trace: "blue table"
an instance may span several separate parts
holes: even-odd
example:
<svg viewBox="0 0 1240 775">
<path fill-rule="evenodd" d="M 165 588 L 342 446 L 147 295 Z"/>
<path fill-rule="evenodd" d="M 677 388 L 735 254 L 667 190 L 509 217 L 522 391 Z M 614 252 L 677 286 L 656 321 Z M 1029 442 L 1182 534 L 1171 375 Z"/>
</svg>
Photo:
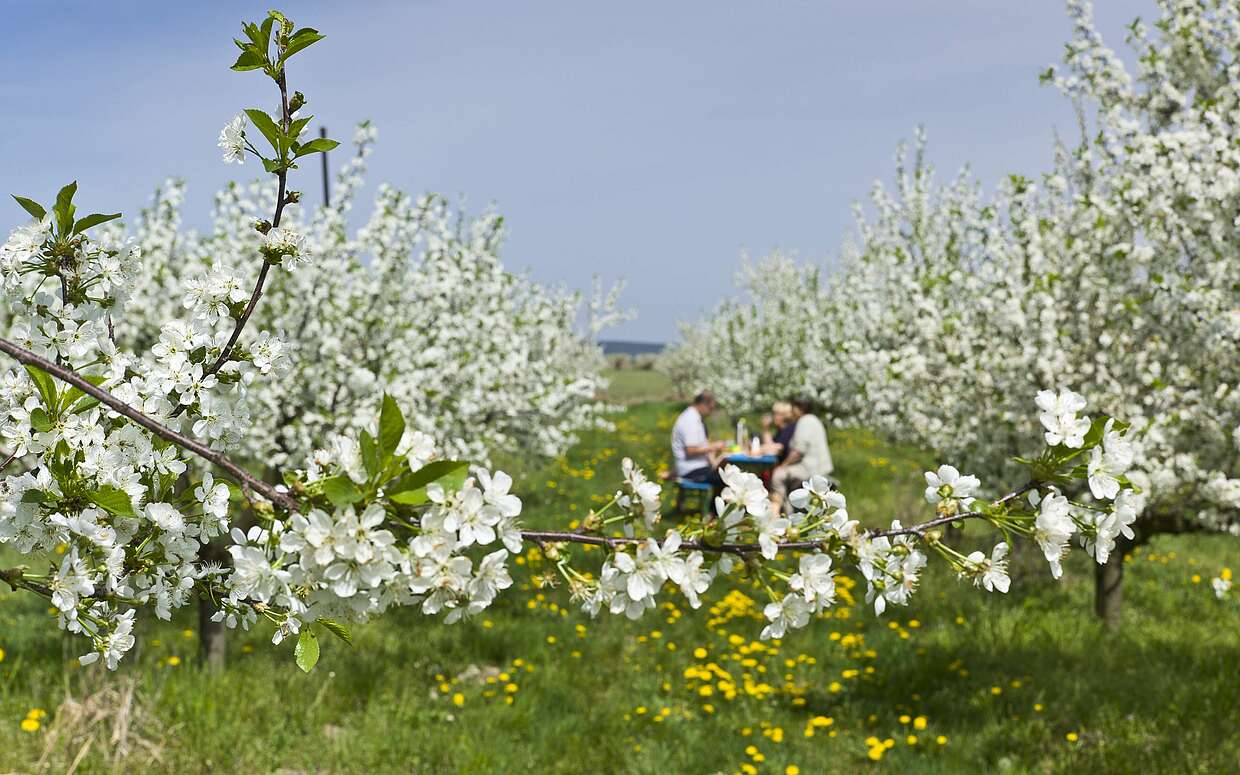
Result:
<svg viewBox="0 0 1240 775">
<path fill-rule="evenodd" d="M 725 458 L 724 462 L 735 465 L 745 470 L 758 471 L 763 471 L 773 467 L 777 464 L 778 460 L 775 455 L 752 455 L 740 453 L 730 455 Z"/>
</svg>

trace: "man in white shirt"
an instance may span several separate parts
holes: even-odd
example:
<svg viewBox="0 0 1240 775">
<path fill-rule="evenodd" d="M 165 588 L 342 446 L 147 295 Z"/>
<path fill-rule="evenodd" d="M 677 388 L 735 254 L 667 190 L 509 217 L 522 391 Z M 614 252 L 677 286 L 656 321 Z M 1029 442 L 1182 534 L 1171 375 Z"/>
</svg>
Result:
<svg viewBox="0 0 1240 775">
<path fill-rule="evenodd" d="M 795 429 L 789 445 L 789 453 L 783 462 L 771 472 L 771 489 L 775 501 L 779 506 L 785 501 L 789 491 L 801 487 L 804 482 L 815 476 L 829 477 L 833 471 L 833 463 L 829 450 L 826 430 L 821 420 L 812 413 L 812 404 L 806 397 L 792 400 Z"/>
<path fill-rule="evenodd" d="M 710 442 L 704 420 L 715 410 L 717 405 L 713 394 L 708 391 L 704 391 L 696 396 L 693 401 L 678 417 L 673 427 L 671 441 L 676 477 L 685 480 L 710 483 L 717 489 L 722 488 L 722 482 L 717 469 L 726 445 L 723 441 Z"/>
</svg>

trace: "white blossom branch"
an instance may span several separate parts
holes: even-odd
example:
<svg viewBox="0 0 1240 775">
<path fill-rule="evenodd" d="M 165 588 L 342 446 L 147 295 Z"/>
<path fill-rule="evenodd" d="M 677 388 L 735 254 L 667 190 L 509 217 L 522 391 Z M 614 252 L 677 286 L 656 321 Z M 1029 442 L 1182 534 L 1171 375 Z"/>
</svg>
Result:
<svg viewBox="0 0 1240 775">
<path fill-rule="evenodd" d="M 73 371 L 53 363 L 22 347 L 4 339 L 0 339 L 0 350 L 26 365 L 35 367 L 91 396 L 110 408 L 167 441 L 176 445 L 223 469 L 236 478 L 242 486 L 291 511 L 296 510 L 298 505 L 296 500 L 248 472 L 222 454 L 193 439 L 166 426 L 117 398 L 109 392 L 93 384 Z"/>
</svg>

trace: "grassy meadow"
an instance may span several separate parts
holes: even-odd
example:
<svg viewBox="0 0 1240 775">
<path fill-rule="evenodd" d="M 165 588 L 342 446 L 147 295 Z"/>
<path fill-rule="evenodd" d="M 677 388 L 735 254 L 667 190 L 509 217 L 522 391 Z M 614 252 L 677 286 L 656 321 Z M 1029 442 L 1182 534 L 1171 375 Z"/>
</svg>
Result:
<svg viewBox="0 0 1240 775">
<path fill-rule="evenodd" d="M 676 595 L 638 622 L 606 616 L 594 621 L 571 608 L 563 589 L 537 589 L 530 580 L 544 568 L 536 548 L 520 557 L 516 584 L 482 618 L 449 627 L 406 610 L 354 629 L 354 647 L 327 640 L 316 672 L 303 676 L 293 664 L 291 643 L 271 649 L 265 630 L 231 638 L 228 671 L 216 675 L 196 669 L 193 617 L 142 626 L 143 640 L 115 674 L 76 667 L 77 648 L 58 633 L 44 603 L 27 594 L 0 593 L 0 772 L 180 772 L 654 773 L 995 772 L 1026 773 L 1225 773 L 1240 770 L 1240 735 L 1234 734 L 1240 701 L 1240 604 L 1214 600 L 1207 580 L 1237 560 L 1235 538 L 1169 535 L 1133 553 L 1127 569 L 1123 628 L 1104 634 L 1091 615 L 1092 574 L 1079 551 L 1056 584 L 1037 553 L 1017 550 L 1009 595 L 988 594 L 951 578 L 936 562 L 914 602 L 876 619 L 859 600 L 863 589 L 841 581 L 841 603 L 830 615 L 780 642 L 758 642 L 763 599 L 745 578 L 717 581 L 698 612 Z M 611 497 L 625 453 L 653 470 L 667 463 L 667 437 L 679 405 L 665 400 L 669 387 L 622 372 L 611 401 L 642 400 L 616 416 L 616 431 L 590 434 L 563 458 L 535 465 L 513 460 L 531 526 L 561 525 Z M 835 430 L 831 444 L 851 513 L 871 523 L 918 515 L 924 456 L 857 431 Z M 871 759 L 872 738 L 887 744 L 878 760 Z"/>
</svg>

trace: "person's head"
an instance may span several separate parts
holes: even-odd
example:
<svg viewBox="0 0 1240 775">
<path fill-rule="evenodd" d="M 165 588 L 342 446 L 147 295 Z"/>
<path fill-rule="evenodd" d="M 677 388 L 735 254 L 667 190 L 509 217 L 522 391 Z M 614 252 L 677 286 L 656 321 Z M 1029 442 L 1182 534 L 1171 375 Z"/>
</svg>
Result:
<svg viewBox="0 0 1240 775">
<path fill-rule="evenodd" d="M 795 420 L 802 416 L 813 413 L 814 407 L 812 399 L 806 396 L 797 396 L 790 401 L 792 408 L 792 415 Z"/>
<path fill-rule="evenodd" d="M 717 406 L 716 400 L 713 394 L 709 390 L 704 390 L 695 396 L 692 404 L 703 417 L 709 416 L 714 411 Z"/>
<path fill-rule="evenodd" d="M 775 424 L 779 427 L 783 427 L 793 420 L 793 407 L 788 401 L 777 401 L 772 405 L 771 412 L 772 418 Z"/>
</svg>

